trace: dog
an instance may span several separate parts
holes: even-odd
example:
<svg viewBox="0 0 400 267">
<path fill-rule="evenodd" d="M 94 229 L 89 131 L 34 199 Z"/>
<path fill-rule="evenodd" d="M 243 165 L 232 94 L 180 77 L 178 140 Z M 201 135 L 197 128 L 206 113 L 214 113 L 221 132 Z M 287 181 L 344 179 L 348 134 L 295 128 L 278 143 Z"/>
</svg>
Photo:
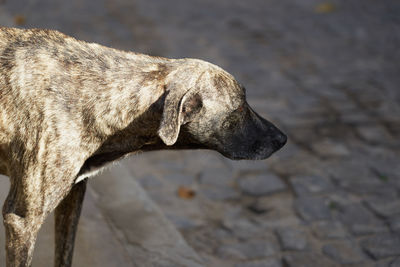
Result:
<svg viewBox="0 0 400 267">
<path fill-rule="evenodd" d="M 136 152 L 168 149 L 214 149 L 230 159 L 265 159 L 284 145 L 288 139 L 279 129 L 253 111 L 246 101 L 245 90 L 229 73 L 210 63 L 196 59 L 170 59 L 117 50 L 96 44 L 80 41 L 56 31 L 37 29 L 0 28 L 0 173 L 10 178 L 10 190 L 2 210 L 6 234 L 6 266 L 30 266 L 37 233 L 47 215 L 55 209 L 56 235 L 56 249 L 55 266 L 71 266 L 74 240 L 88 177 L 93 176 L 107 164 Z"/>
</svg>

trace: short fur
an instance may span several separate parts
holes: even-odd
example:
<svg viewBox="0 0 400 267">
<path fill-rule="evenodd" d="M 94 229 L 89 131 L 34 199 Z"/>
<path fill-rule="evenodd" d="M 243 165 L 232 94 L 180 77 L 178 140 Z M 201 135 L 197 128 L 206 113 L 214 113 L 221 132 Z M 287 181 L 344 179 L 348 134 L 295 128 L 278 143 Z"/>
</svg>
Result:
<svg viewBox="0 0 400 267">
<path fill-rule="evenodd" d="M 196 59 L 167 59 L 111 49 L 97 44 L 80 41 L 56 31 L 35 29 L 27 30 L 0 27 L 0 173 L 10 177 L 11 185 L 9 194 L 3 206 L 3 215 L 6 232 L 7 267 L 30 265 L 37 233 L 47 215 L 55 208 L 56 224 L 56 249 L 55 266 L 71 266 L 74 238 L 86 185 L 86 178 L 93 175 L 106 164 L 134 152 L 164 149 L 202 148 L 215 150 L 232 159 L 263 159 L 284 145 L 286 138 L 276 127 L 256 114 L 246 103 L 244 88 L 238 84 L 232 76 L 215 65 Z"/>
</svg>

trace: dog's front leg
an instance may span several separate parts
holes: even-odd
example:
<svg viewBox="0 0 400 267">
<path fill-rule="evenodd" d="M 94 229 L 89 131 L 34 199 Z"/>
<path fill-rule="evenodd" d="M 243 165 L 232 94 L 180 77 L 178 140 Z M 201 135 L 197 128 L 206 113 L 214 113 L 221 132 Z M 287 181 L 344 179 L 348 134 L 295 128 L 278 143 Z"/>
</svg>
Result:
<svg viewBox="0 0 400 267">
<path fill-rule="evenodd" d="M 74 178 L 76 177 L 76 167 L 71 167 L 66 164 L 61 168 L 50 168 L 47 162 L 51 162 L 51 159 L 46 159 L 44 164 L 38 164 L 24 168 L 16 164 L 11 169 L 15 172 L 10 175 L 11 184 L 9 193 L 3 207 L 3 215 L 6 234 L 6 259 L 7 267 L 30 267 L 32 260 L 33 252 L 38 231 L 49 213 L 55 209 L 61 201 L 67 196 L 73 185 Z M 69 159 L 73 159 L 73 154 L 69 152 Z M 64 156 L 60 162 L 67 162 Z"/>
<path fill-rule="evenodd" d="M 6 235 L 6 267 L 25 267 L 30 266 L 32 260 L 32 256 L 37 234 L 44 220 L 45 215 L 42 203 L 43 197 L 39 194 L 32 194 L 33 185 L 30 187 L 19 178 L 11 177 L 11 185 L 9 193 L 3 207 L 3 217 Z"/>
<path fill-rule="evenodd" d="M 78 224 L 86 188 L 87 181 L 86 179 L 73 186 L 67 197 L 62 200 L 55 210 L 55 267 L 70 267 L 72 263 L 75 236 Z"/>
</svg>

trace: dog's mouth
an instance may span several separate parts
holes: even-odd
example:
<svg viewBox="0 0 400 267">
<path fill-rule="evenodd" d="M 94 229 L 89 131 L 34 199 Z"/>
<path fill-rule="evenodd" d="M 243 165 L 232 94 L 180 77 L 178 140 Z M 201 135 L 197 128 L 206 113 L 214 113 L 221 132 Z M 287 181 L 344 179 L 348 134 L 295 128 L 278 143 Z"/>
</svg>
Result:
<svg viewBox="0 0 400 267">
<path fill-rule="evenodd" d="M 234 149 L 235 146 L 227 146 L 222 148 L 217 151 L 227 158 L 234 160 L 263 160 L 268 158 L 275 152 L 282 148 L 286 142 L 286 137 L 282 142 L 274 141 L 267 144 L 260 141 L 255 141 L 251 146 L 245 147 L 240 144 L 238 149 Z"/>
<path fill-rule="evenodd" d="M 241 127 L 234 133 L 223 136 L 216 136 L 216 144 L 213 149 L 216 150 L 226 157 L 235 160 L 261 160 L 266 159 L 272 155 L 275 152 L 281 149 L 287 143 L 287 136 L 275 127 L 268 127 L 267 130 L 256 127 L 247 127 L 249 128 Z"/>
</svg>

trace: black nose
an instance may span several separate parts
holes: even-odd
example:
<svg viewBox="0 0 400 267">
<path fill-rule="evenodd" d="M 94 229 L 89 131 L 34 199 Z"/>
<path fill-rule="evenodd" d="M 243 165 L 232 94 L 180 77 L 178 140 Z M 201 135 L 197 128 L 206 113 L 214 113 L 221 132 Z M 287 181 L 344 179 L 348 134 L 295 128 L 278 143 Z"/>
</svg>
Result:
<svg viewBox="0 0 400 267">
<path fill-rule="evenodd" d="M 287 140 L 287 136 L 285 134 L 281 133 L 280 133 L 275 136 L 275 137 L 272 141 L 272 146 L 274 147 L 275 151 L 280 149 L 281 148 L 286 144 Z"/>
</svg>

